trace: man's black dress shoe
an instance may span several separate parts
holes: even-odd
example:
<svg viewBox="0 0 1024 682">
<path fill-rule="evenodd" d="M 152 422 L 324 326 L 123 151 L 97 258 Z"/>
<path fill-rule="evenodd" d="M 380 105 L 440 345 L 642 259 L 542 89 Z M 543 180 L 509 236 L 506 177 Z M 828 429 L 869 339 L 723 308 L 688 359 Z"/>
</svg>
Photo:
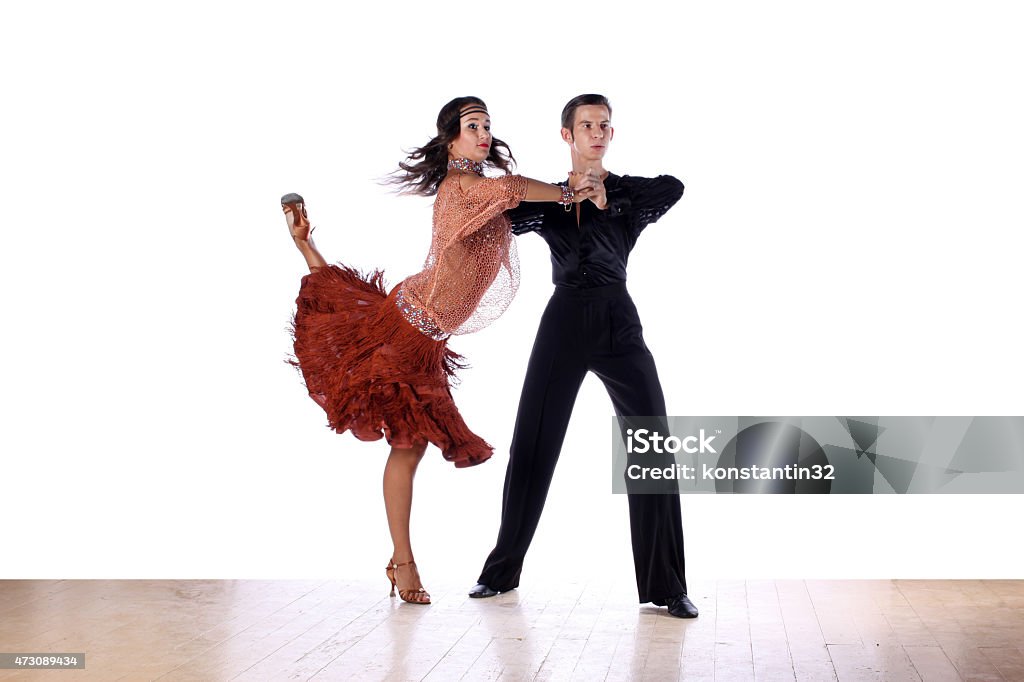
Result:
<svg viewBox="0 0 1024 682">
<path fill-rule="evenodd" d="M 479 582 L 468 593 L 471 598 L 486 598 L 495 596 L 500 593 L 492 589 L 488 586 Z"/>
<path fill-rule="evenodd" d="M 685 593 L 668 598 L 664 601 L 669 613 L 675 617 L 684 618 L 696 618 L 698 615 L 698 610 Z"/>
</svg>

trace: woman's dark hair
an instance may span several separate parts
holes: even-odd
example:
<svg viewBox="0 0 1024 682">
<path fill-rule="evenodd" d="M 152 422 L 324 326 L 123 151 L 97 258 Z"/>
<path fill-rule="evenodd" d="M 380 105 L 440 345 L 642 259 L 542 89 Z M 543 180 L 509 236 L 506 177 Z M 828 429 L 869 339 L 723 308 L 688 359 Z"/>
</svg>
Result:
<svg viewBox="0 0 1024 682">
<path fill-rule="evenodd" d="M 561 117 L 561 126 L 572 131 L 574 127 L 575 119 L 575 113 L 578 107 L 589 105 L 597 105 L 607 107 L 610 118 L 612 111 L 610 104 L 608 100 L 605 96 L 598 94 L 584 94 L 576 97 L 569 101 L 563 109 Z"/>
<path fill-rule="evenodd" d="M 459 137 L 461 130 L 460 110 L 468 104 L 474 104 L 486 109 L 485 103 L 477 97 L 468 96 L 455 98 L 443 106 L 437 117 L 437 135 L 423 146 L 412 150 L 404 161 L 399 163 L 399 170 L 387 180 L 388 184 L 398 185 L 402 193 L 416 194 L 426 196 L 435 195 L 448 170 L 448 145 Z M 510 174 L 515 161 L 507 144 L 496 137 L 492 137 L 490 151 L 484 162 Z"/>
</svg>

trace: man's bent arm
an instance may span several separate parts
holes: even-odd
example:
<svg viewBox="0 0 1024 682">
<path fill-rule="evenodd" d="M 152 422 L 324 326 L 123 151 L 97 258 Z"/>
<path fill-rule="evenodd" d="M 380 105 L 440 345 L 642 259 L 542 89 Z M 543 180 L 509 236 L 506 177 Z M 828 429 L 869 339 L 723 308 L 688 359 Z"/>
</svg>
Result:
<svg viewBox="0 0 1024 682">
<path fill-rule="evenodd" d="M 621 212 L 629 214 L 631 226 L 635 233 L 642 231 L 645 227 L 661 218 L 683 196 L 684 184 L 673 176 L 663 175 L 653 178 L 648 178 L 625 176 L 621 184 L 629 198 L 629 205 Z"/>
</svg>

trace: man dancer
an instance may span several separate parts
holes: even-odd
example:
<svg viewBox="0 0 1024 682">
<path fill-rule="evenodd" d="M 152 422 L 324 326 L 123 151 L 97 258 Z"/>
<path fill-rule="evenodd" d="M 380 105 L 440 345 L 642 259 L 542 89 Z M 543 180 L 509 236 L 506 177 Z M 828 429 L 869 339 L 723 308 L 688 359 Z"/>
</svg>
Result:
<svg viewBox="0 0 1024 682">
<path fill-rule="evenodd" d="M 497 541 L 470 596 L 482 599 L 518 587 L 523 561 L 538 524 L 578 391 L 586 372 L 592 371 L 603 381 L 618 416 L 665 416 L 666 408 L 654 361 L 643 340 L 637 311 L 626 289 L 626 260 L 641 231 L 671 208 L 682 197 L 683 184 L 671 176 L 648 178 L 615 175 L 603 169 L 603 158 L 615 132 L 610 124 L 611 108 L 605 96 L 590 94 L 574 97 L 563 109 L 561 136 L 571 149 L 573 185 L 597 178 L 597 195 L 567 211 L 559 204 L 524 204 L 508 212 L 514 233 L 538 232 L 549 244 L 556 289 L 541 319 L 522 390 L 504 486 L 501 523 Z M 679 496 L 675 494 L 632 494 L 628 495 L 633 553 L 640 602 L 667 606 L 670 614 L 684 618 L 695 618 L 699 612 L 687 596 Z"/>
</svg>

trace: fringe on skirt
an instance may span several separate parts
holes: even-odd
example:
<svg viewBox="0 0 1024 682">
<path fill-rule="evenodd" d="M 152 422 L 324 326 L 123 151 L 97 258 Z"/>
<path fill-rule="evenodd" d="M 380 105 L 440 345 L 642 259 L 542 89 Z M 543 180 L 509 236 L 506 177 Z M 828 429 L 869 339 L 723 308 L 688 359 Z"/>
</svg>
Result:
<svg viewBox="0 0 1024 682">
<path fill-rule="evenodd" d="M 431 443 L 440 449 L 445 459 L 460 467 L 476 465 L 491 457 L 493 448 L 468 428 L 452 399 L 449 387 L 456 370 L 463 367 L 462 357 L 447 348 L 447 340 L 434 340 L 420 332 L 404 318 L 395 303 L 398 285 L 389 293 L 385 292 L 381 270 L 367 276 L 343 265 L 330 265 L 303 277 L 292 327 L 295 359 L 290 361 L 302 372 L 310 397 L 326 411 L 329 426 L 340 434 L 349 431 L 359 440 L 372 441 L 384 438 L 394 447 L 409 448 Z"/>
</svg>

